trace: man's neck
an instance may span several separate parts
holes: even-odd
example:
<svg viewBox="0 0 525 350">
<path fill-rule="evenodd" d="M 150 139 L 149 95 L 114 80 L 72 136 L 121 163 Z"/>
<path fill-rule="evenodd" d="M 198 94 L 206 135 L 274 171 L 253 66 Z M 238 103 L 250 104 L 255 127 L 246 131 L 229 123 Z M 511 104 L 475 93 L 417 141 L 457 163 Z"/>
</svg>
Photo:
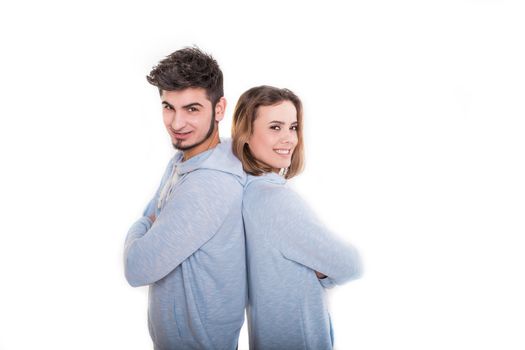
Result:
<svg viewBox="0 0 525 350">
<path fill-rule="evenodd" d="M 217 127 L 211 136 L 204 142 L 196 147 L 183 152 L 183 161 L 189 160 L 191 158 L 199 154 L 215 147 L 220 143 L 220 139 Z"/>
</svg>

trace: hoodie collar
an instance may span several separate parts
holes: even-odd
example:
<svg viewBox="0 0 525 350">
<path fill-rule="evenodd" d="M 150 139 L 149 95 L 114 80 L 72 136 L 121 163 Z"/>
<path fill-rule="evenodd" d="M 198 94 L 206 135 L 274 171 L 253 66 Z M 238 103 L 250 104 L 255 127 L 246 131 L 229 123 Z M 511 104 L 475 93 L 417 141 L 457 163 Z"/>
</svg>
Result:
<svg viewBox="0 0 525 350">
<path fill-rule="evenodd" d="M 212 169 L 232 174 L 238 177 L 239 179 L 244 180 L 246 176 L 242 168 L 242 164 L 235 156 L 232 152 L 231 139 L 221 138 L 219 144 L 213 148 L 199 154 L 183 162 L 183 152 L 179 151 L 174 157 L 174 164 L 176 168 L 176 172 L 180 176 L 198 169 Z"/>
</svg>

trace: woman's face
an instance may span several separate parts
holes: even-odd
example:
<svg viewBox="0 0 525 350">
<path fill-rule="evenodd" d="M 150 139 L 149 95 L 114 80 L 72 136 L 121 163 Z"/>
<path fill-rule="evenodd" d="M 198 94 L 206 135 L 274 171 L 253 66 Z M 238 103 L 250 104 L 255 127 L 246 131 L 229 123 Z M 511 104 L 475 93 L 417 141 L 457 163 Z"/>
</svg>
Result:
<svg viewBox="0 0 525 350">
<path fill-rule="evenodd" d="M 256 118 L 253 124 L 253 132 L 249 139 L 248 144 L 250 151 L 255 158 L 260 161 L 271 167 L 273 171 L 278 172 L 280 168 L 286 168 L 290 166 L 293 152 L 298 141 L 298 136 L 297 132 L 298 126 L 296 109 L 292 102 L 288 101 L 284 101 L 275 105 L 258 107 L 256 114 Z"/>
</svg>

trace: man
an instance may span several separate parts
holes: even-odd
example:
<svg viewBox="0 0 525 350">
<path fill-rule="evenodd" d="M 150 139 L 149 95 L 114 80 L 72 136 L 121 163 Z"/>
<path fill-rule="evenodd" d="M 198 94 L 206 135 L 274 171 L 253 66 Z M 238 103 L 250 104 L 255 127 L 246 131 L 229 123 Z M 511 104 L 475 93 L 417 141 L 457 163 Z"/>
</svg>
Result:
<svg viewBox="0 0 525 350">
<path fill-rule="evenodd" d="M 243 186 L 245 179 L 241 164 L 231 151 L 231 142 L 219 139 L 218 124 L 224 117 L 226 101 L 223 95 L 223 77 L 217 62 L 210 56 L 195 48 L 186 48 L 174 52 L 155 66 L 146 80 L 159 89 L 163 111 L 163 121 L 175 149 L 180 150 L 169 163 L 158 190 L 141 217 L 130 229 L 125 242 L 125 276 L 132 286 L 149 285 L 149 302 L 148 319 L 150 334 L 156 349 L 222 349 L 231 350 L 236 348 L 240 329 L 244 320 L 244 309 L 247 293 L 243 223 L 241 214 Z"/>
</svg>

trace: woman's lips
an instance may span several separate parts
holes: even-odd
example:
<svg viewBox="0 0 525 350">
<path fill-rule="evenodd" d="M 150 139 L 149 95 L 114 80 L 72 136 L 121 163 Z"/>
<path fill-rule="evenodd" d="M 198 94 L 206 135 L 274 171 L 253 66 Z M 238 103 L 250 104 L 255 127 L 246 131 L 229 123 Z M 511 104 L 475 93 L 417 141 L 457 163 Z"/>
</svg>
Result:
<svg viewBox="0 0 525 350">
<path fill-rule="evenodd" d="M 274 149 L 274 151 L 278 154 L 282 156 L 289 156 L 291 154 L 291 150 L 289 149 Z"/>
</svg>

